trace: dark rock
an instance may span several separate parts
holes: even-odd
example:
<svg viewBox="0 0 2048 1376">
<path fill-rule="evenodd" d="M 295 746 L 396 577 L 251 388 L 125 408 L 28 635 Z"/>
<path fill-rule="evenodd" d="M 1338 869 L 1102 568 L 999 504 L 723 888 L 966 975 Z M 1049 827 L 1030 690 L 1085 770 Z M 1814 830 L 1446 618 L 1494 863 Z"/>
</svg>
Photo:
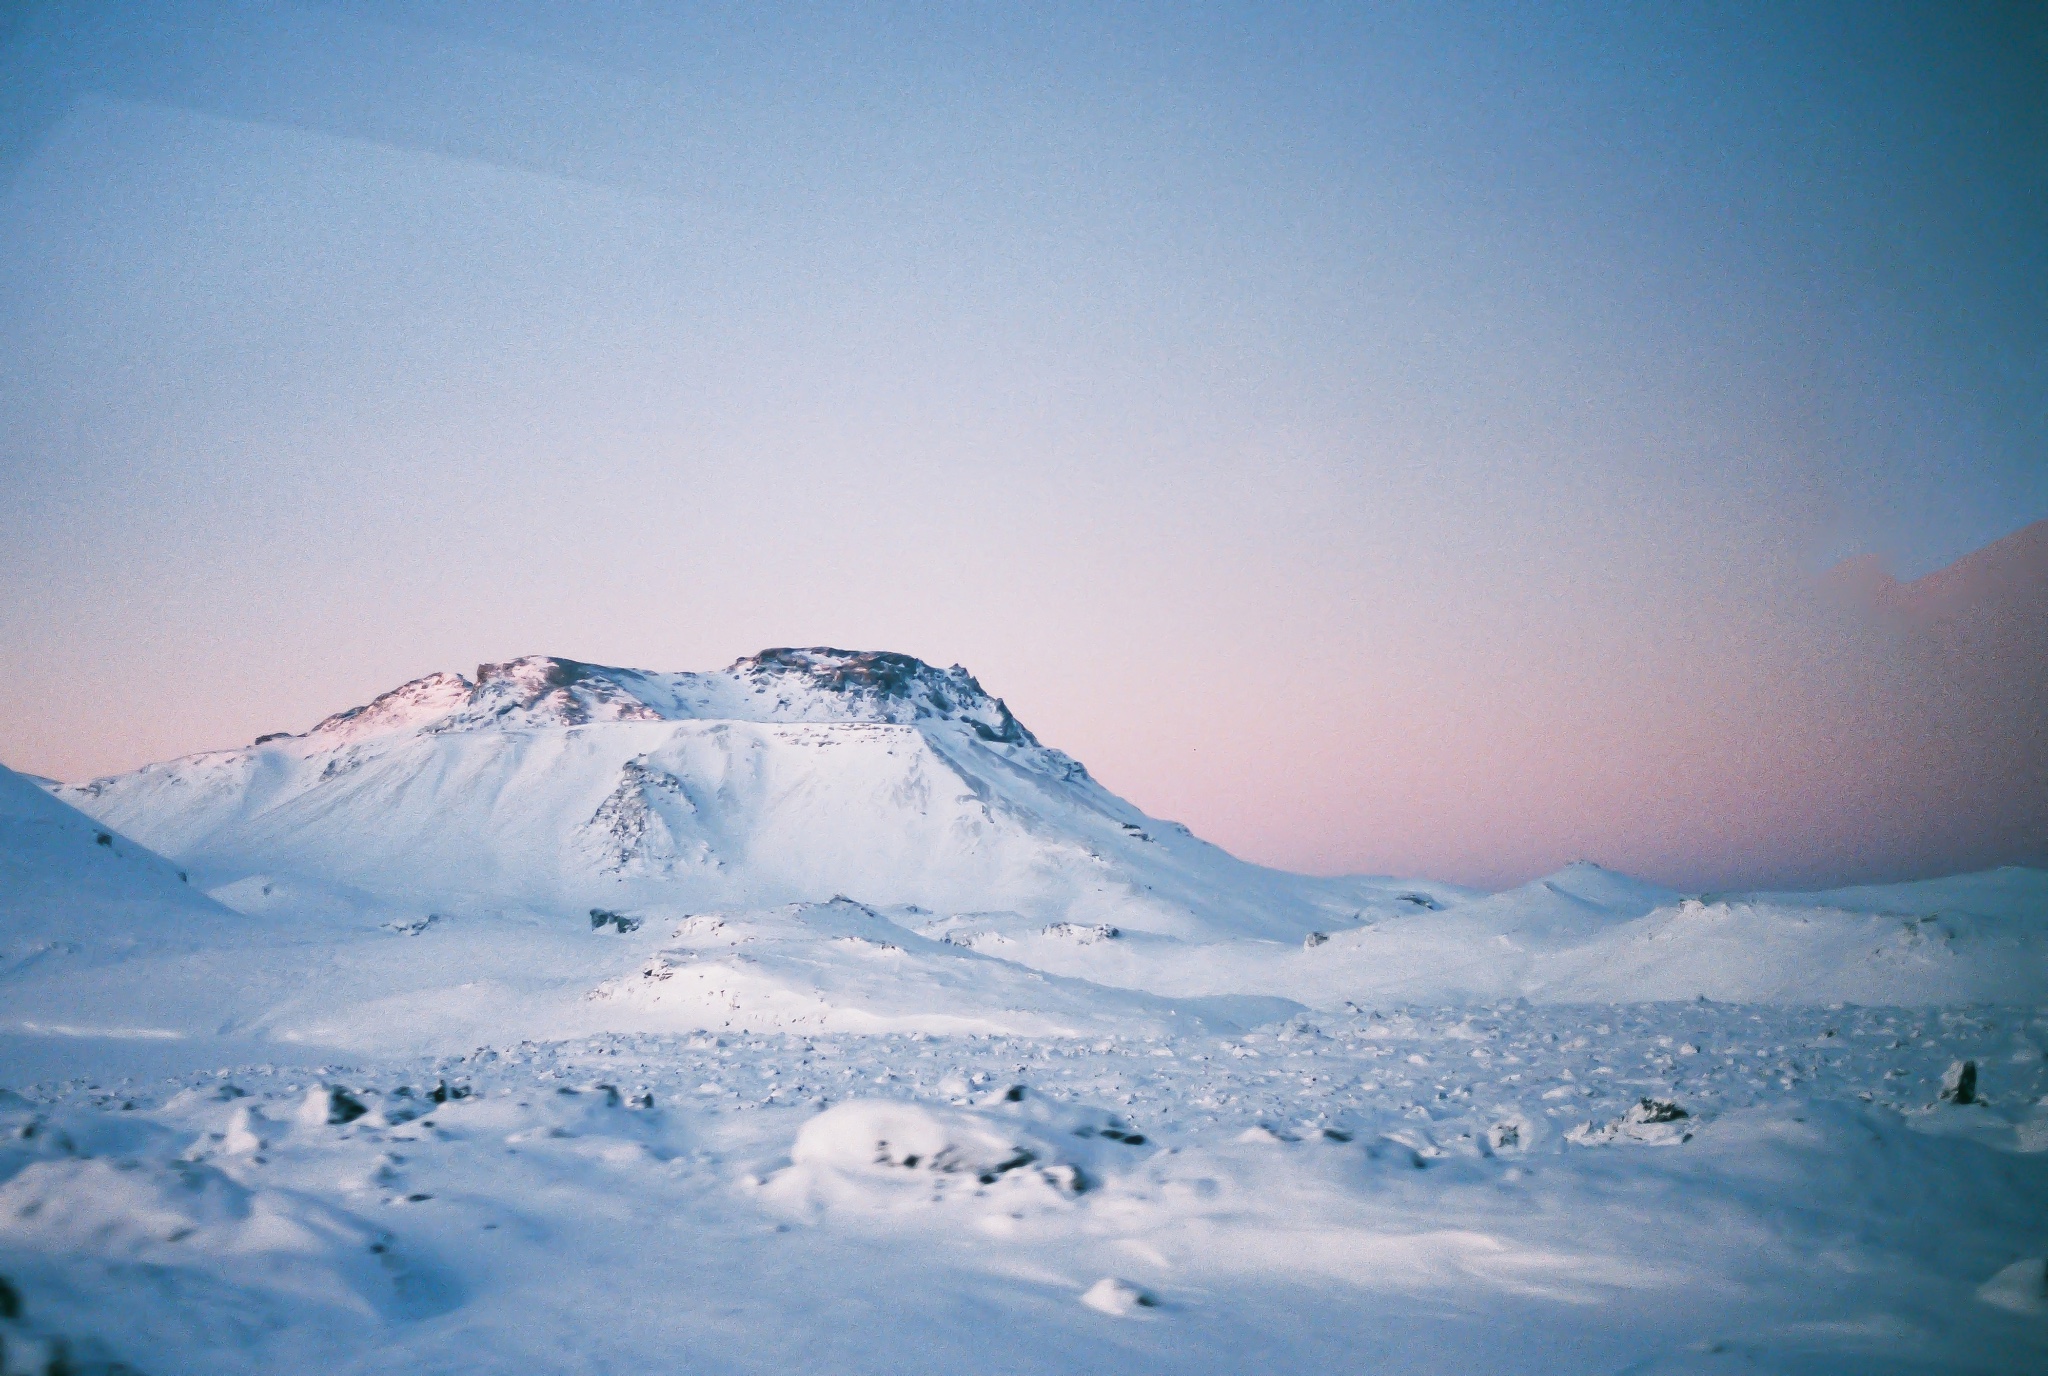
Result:
<svg viewBox="0 0 2048 1376">
<path fill-rule="evenodd" d="M 328 1089 L 328 1110 L 327 1123 L 331 1125 L 345 1124 L 363 1116 L 368 1112 L 367 1106 L 343 1088 L 331 1085 Z"/>
<path fill-rule="evenodd" d="M 1034 746 L 1037 739 L 1017 721 L 1000 698 L 991 698 L 963 667 L 940 670 L 911 656 L 888 652 L 853 652 L 830 647 L 771 648 L 731 665 L 733 672 L 746 675 L 766 688 L 788 678 L 856 700 L 899 704 L 915 717 L 935 716 L 963 722 L 985 741 Z"/>
<path fill-rule="evenodd" d="M 1960 1060 L 1952 1063 L 1944 1074 L 1939 1097 L 1941 1101 L 1961 1105 L 1976 1103 L 1977 1067 L 1974 1060 Z"/>
</svg>

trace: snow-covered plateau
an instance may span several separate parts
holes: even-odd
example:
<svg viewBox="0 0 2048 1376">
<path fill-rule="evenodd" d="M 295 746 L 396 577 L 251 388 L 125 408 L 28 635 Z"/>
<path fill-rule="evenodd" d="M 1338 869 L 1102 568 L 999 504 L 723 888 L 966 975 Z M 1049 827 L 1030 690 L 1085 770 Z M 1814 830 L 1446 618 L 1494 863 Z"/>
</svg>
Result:
<svg viewBox="0 0 2048 1376">
<path fill-rule="evenodd" d="M 1245 863 L 1112 795 L 967 675 L 895 654 L 771 650 L 714 673 L 655 674 L 538 657 L 421 679 L 311 728 L 75 786 L 0 775 L 0 1372 L 1225 1372 L 2033 1372 L 2048 1368 L 2048 874 L 2021 869 L 1817 893 L 1680 894 L 1584 863 L 1501 894 L 1412 879 L 1300 877 Z"/>
</svg>

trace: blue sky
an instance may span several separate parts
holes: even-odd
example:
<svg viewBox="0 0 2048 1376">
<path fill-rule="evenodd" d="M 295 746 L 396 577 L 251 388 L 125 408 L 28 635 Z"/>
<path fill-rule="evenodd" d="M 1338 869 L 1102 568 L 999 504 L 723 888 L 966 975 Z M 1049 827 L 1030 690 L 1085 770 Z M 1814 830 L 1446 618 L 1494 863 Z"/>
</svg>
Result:
<svg viewBox="0 0 2048 1376">
<path fill-rule="evenodd" d="M 1483 763 L 1560 732 L 1577 760 L 1727 728 L 1728 682 L 1664 698 L 1649 664 L 1739 664 L 1747 686 L 1815 674 L 1814 701 L 1884 672 L 1812 625 L 1811 573 L 1870 549 L 1911 577 L 2048 514 L 2048 116 L 2034 88 L 2048 45 L 2033 12 L 2010 6 L 821 8 L 375 4 L 27 6 L 0 38 L 0 533 L 0 671 L 86 687 L 0 706 L 0 760 L 76 776 L 306 723 L 420 672 L 540 650 L 663 668 L 705 667 L 775 642 L 877 645 L 971 665 L 1037 729 L 1147 804 L 1278 863 L 1500 874 L 1603 845 L 1647 865 L 1682 866 L 1686 842 L 1616 835 L 1611 817 L 1501 839 L 1557 762 Z M 1499 794 L 1494 812 L 1456 812 L 1475 789 Z M 1592 771 L 1620 798 L 1649 783 Z"/>
</svg>

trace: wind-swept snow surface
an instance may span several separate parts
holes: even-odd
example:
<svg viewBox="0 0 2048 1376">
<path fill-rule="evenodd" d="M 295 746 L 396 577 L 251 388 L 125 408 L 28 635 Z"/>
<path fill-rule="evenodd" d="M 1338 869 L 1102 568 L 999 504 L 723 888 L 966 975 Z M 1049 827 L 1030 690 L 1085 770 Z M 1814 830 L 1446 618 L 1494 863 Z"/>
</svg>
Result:
<svg viewBox="0 0 2048 1376">
<path fill-rule="evenodd" d="M 423 678 L 309 729 L 76 787 L 0 777 L 0 1371 L 119 1372 L 1148 1372 L 1356 1369 L 1398 1372 L 2030 1372 L 2048 1368 L 2042 1265 L 2048 1182 L 2048 873 L 2018 870 L 1813 894 L 1682 894 L 1584 863 L 1497 895 L 1409 879 L 1309 879 L 1248 865 L 1111 795 L 962 671 L 886 654 L 779 649 L 711 674 L 654 674 L 538 657 Z"/>
<path fill-rule="evenodd" d="M 1691 1004 L 1422 1010 L 1301 1020 L 1232 1036 L 607 1035 L 421 1057 L 313 1061 L 289 1047 L 151 1074 L 61 1067 L 46 1044 L 0 1041 L 20 1093 L 0 1098 L 0 1269 L 17 1303 L 0 1328 L 10 1352 L 64 1342 L 74 1356 L 153 1373 L 279 1373 L 318 1370 L 1038 1373 L 1308 1371 L 2030 1373 L 2048 1356 L 2038 1284 L 2048 1197 L 2047 1010 L 1786 1010 Z M 1981 1066 L 1980 1103 L 1939 1102 L 1945 1066 L 1964 1057 Z"/>
</svg>

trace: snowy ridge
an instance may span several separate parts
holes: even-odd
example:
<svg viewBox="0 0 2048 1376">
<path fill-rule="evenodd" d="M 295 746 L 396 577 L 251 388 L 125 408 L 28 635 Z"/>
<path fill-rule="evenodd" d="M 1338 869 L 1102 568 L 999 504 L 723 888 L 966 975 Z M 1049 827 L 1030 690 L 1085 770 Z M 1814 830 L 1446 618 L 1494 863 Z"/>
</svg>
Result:
<svg viewBox="0 0 2048 1376">
<path fill-rule="evenodd" d="M 565 727 L 599 722 L 707 719 L 758 722 L 869 722 L 899 724 L 946 721 L 964 724 L 984 740 L 1034 747 L 1038 743 L 1000 700 L 989 696 L 962 666 L 941 670 L 907 655 L 816 647 L 771 649 L 739 660 L 723 671 L 667 674 L 587 664 L 554 656 L 532 656 L 478 667 L 474 681 L 455 673 L 435 672 L 321 721 L 301 738 L 282 733 L 259 738 L 257 744 L 298 739 L 322 749 L 392 732 L 416 729 L 447 731 Z"/>
<path fill-rule="evenodd" d="M 324 719 L 307 733 L 324 744 L 342 743 L 431 723 L 442 719 L 468 701 L 476 685 L 459 674 L 435 673 L 408 683 L 379 696 L 366 705 L 352 708 Z M 257 738 L 257 746 L 292 738 L 291 733 L 278 733 Z"/>
</svg>

